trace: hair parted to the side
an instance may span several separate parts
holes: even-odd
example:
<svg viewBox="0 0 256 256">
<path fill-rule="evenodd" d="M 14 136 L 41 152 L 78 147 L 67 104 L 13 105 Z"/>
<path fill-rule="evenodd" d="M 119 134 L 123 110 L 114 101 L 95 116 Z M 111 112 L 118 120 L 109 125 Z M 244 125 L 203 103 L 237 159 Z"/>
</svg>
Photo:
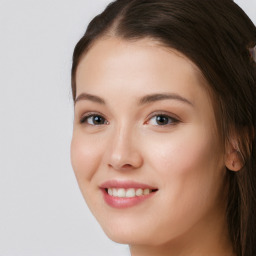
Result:
<svg viewBox="0 0 256 256">
<path fill-rule="evenodd" d="M 229 231 L 234 250 L 237 256 L 256 256 L 256 141 L 255 137 L 256 117 L 256 64 L 253 60 L 249 50 L 256 45 L 256 28 L 246 14 L 231 0 L 118 0 L 108 5 L 104 12 L 94 18 L 90 23 L 85 34 L 76 45 L 73 56 L 72 77 L 72 87 L 73 99 L 76 99 L 76 72 L 78 64 L 82 57 L 98 39 L 107 36 L 113 36 L 128 40 L 137 40 L 145 38 L 154 39 L 166 47 L 173 48 L 181 52 L 190 59 L 198 66 L 207 82 L 210 91 L 213 96 L 213 103 L 216 108 L 216 119 L 219 124 L 219 131 L 226 144 L 233 133 L 237 138 L 239 151 L 244 162 L 243 168 L 237 172 L 232 172 L 227 169 L 227 176 L 228 194 L 226 214 Z"/>
</svg>

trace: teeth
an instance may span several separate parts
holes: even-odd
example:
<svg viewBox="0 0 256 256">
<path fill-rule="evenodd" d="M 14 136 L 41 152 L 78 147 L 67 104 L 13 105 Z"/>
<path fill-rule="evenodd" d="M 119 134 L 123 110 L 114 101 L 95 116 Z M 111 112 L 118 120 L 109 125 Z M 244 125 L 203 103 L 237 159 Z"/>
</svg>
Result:
<svg viewBox="0 0 256 256">
<path fill-rule="evenodd" d="M 138 188 L 140 189 L 131 188 L 127 189 L 121 188 L 108 188 L 107 191 L 110 196 L 118 197 L 122 198 L 127 197 L 125 198 L 129 198 L 137 196 L 147 195 L 151 193 L 152 191 L 152 189 L 144 189 Z"/>
<path fill-rule="evenodd" d="M 117 192 L 117 197 L 125 197 L 126 195 L 125 189 L 121 188 L 122 189 L 118 189 Z"/>
<path fill-rule="evenodd" d="M 113 196 L 117 197 L 118 195 L 118 189 L 114 188 L 112 190 L 113 192 Z"/>
<path fill-rule="evenodd" d="M 143 195 L 143 189 L 137 189 L 135 193 L 136 193 L 136 196 L 140 196 Z"/>
<path fill-rule="evenodd" d="M 148 195 L 150 192 L 150 190 L 148 189 L 144 189 L 144 195 Z"/>
<path fill-rule="evenodd" d="M 110 189 L 108 189 L 108 194 L 112 196 L 113 196 L 113 191 L 110 187 Z"/>
<path fill-rule="evenodd" d="M 126 193 L 126 197 L 135 197 L 135 189 L 131 188 L 127 190 Z"/>
</svg>

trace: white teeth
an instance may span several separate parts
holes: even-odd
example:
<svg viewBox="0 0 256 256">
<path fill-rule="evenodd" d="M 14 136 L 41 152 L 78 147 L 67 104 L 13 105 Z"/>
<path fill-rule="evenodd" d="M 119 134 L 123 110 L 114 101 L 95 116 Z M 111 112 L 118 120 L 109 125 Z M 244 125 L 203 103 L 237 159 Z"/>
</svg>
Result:
<svg viewBox="0 0 256 256">
<path fill-rule="evenodd" d="M 108 189 L 108 194 L 112 196 L 113 195 L 113 191 L 110 187 L 110 189 Z"/>
<path fill-rule="evenodd" d="M 143 190 L 141 189 L 137 189 L 136 192 L 136 196 L 139 196 L 143 195 Z"/>
<path fill-rule="evenodd" d="M 121 188 L 108 188 L 107 191 L 107 193 L 111 196 L 117 197 L 124 198 L 124 197 L 129 198 L 137 196 L 147 195 L 151 193 L 152 191 L 152 189 L 144 189 L 138 188 L 140 189 L 131 188 L 127 189 Z"/>
<path fill-rule="evenodd" d="M 150 192 L 150 190 L 148 189 L 144 189 L 143 193 L 144 191 L 144 195 L 148 195 Z"/>
<path fill-rule="evenodd" d="M 116 196 L 117 198 L 118 194 L 118 190 L 115 188 L 112 189 L 113 193 L 113 196 Z"/>
<path fill-rule="evenodd" d="M 121 188 L 122 189 L 118 189 L 118 191 L 117 196 L 120 197 L 125 197 L 126 195 L 125 189 Z"/>
<path fill-rule="evenodd" d="M 134 197 L 135 195 L 135 189 L 131 188 L 127 190 L 126 193 L 126 197 Z"/>
</svg>

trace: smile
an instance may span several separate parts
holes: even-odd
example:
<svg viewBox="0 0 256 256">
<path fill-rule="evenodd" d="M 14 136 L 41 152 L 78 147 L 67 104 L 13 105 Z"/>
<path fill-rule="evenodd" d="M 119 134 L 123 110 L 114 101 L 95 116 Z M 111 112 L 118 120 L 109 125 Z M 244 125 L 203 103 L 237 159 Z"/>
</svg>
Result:
<svg viewBox="0 0 256 256">
<path fill-rule="evenodd" d="M 139 204 L 145 201 L 155 195 L 158 190 L 152 186 L 140 183 L 128 181 L 124 181 L 112 180 L 104 183 L 100 186 L 100 188 L 103 193 L 103 197 L 106 204 L 114 208 L 125 208 L 134 206 Z"/>
<path fill-rule="evenodd" d="M 131 188 L 127 189 L 123 188 L 106 188 L 105 190 L 108 194 L 109 195 L 115 197 L 124 198 L 128 198 L 137 197 L 150 194 L 151 193 L 156 191 L 156 189 L 151 189 L 145 188 L 147 189 L 137 188 L 139 189 Z"/>
</svg>

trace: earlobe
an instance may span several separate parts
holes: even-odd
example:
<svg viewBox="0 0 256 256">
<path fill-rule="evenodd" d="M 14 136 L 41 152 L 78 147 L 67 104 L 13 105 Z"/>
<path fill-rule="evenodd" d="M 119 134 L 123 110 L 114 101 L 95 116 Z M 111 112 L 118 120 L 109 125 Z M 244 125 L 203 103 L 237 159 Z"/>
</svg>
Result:
<svg viewBox="0 0 256 256">
<path fill-rule="evenodd" d="M 228 169 L 232 171 L 238 171 L 242 169 L 243 165 L 243 161 L 242 156 L 239 150 L 235 148 L 232 144 L 233 143 L 229 143 L 229 145 L 226 150 L 225 160 L 225 164 Z"/>
</svg>

